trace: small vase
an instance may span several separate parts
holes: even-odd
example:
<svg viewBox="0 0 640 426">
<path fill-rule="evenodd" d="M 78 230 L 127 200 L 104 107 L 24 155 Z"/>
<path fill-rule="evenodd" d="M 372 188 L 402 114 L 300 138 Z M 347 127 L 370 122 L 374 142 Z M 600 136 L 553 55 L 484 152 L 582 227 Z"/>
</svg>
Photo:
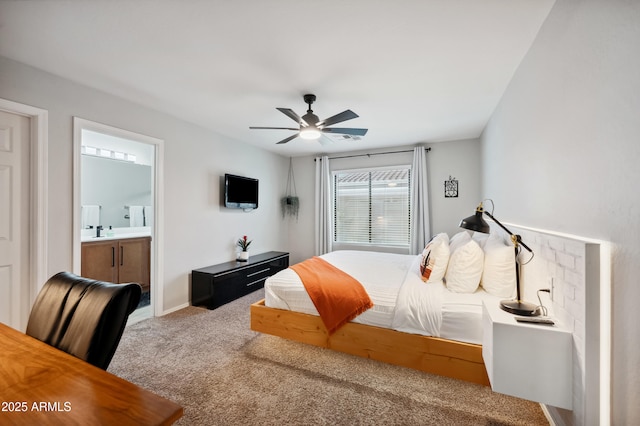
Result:
<svg viewBox="0 0 640 426">
<path fill-rule="evenodd" d="M 240 251 L 237 260 L 240 261 L 244 262 L 248 261 L 249 257 L 249 252 L 247 251 Z"/>
</svg>

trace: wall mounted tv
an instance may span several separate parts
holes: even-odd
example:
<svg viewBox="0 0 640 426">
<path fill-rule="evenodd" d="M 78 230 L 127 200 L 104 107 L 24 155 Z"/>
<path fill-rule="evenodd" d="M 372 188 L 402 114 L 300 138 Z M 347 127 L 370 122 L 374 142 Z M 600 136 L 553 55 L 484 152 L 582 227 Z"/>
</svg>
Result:
<svg viewBox="0 0 640 426">
<path fill-rule="evenodd" d="M 256 179 L 228 174 L 225 174 L 224 199 L 224 204 L 226 208 L 249 209 L 258 209 L 258 179 Z"/>
</svg>

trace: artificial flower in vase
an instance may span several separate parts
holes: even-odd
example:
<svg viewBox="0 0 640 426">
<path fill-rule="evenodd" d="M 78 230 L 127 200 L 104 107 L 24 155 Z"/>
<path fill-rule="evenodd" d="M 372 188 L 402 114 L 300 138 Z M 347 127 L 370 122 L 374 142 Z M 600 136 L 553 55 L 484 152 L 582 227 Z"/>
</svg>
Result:
<svg viewBox="0 0 640 426">
<path fill-rule="evenodd" d="M 236 260 L 243 261 L 248 261 L 249 257 L 249 255 L 248 248 L 252 241 L 253 240 L 248 240 L 247 236 L 246 235 L 237 240 L 237 246 L 241 248 L 242 250 L 238 255 L 238 259 Z"/>
</svg>

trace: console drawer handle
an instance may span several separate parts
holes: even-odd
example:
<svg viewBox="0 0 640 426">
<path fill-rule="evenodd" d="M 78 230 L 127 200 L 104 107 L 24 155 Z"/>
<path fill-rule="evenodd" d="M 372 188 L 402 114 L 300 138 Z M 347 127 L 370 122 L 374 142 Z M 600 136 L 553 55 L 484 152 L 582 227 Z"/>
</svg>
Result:
<svg viewBox="0 0 640 426">
<path fill-rule="evenodd" d="M 260 274 L 266 272 L 270 271 L 270 268 L 267 268 L 250 274 L 247 274 L 247 278 Z"/>
<path fill-rule="evenodd" d="M 264 278 L 262 278 L 251 282 L 247 284 L 246 283 L 246 287 L 248 287 L 260 282 L 264 281 Z"/>
</svg>

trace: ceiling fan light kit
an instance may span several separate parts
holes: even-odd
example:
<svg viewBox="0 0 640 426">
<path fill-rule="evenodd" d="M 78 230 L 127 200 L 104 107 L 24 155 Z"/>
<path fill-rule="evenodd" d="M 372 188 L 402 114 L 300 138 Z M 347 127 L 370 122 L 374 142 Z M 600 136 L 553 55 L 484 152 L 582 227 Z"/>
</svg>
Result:
<svg viewBox="0 0 640 426">
<path fill-rule="evenodd" d="M 299 132 L 276 143 L 279 144 L 284 144 L 298 137 L 307 140 L 317 140 L 325 133 L 363 136 L 367 133 L 368 129 L 354 128 L 330 128 L 328 126 L 359 117 L 353 111 L 347 110 L 323 120 L 319 120 L 318 116 L 314 114 L 311 108 L 312 103 L 316 101 L 316 96 L 312 94 L 307 94 L 302 97 L 308 106 L 307 113 L 301 117 L 292 110 L 287 108 L 275 108 L 299 124 L 299 129 L 282 127 L 250 127 L 250 129 L 267 129 L 290 130 Z"/>
<path fill-rule="evenodd" d="M 311 128 L 312 127 L 309 127 L 302 129 L 299 134 L 302 139 L 309 140 L 316 140 L 321 137 L 321 132 L 317 129 L 315 127 Z"/>
</svg>

